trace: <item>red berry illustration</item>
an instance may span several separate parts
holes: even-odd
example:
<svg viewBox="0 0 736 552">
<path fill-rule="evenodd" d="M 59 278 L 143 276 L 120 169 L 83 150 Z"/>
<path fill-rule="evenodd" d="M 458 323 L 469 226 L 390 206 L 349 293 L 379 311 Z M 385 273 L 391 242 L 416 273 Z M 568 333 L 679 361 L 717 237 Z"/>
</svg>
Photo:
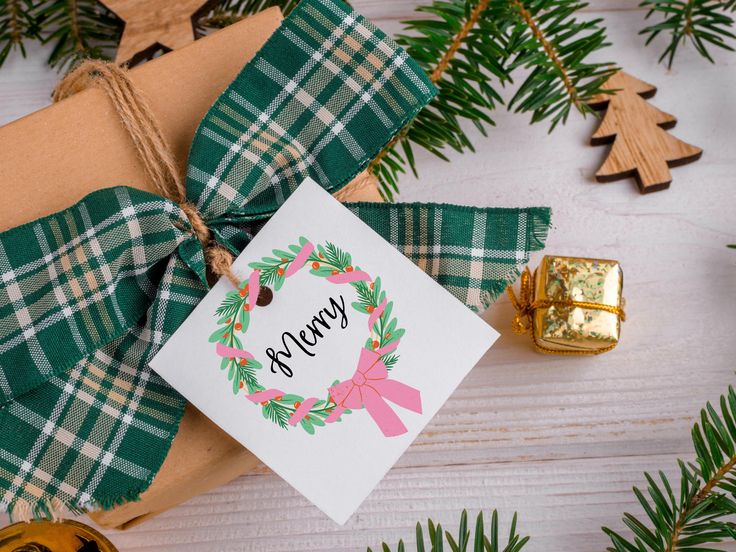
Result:
<svg viewBox="0 0 736 552">
<path fill-rule="evenodd" d="M 316 270 L 317 269 L 319 269 L 320 265 L 320 263 L 316 261 L 315 260 L 312 264 L 312 268 Z"/>
<path fill-rule="evenodd" d="M 377 349 L 379 345 L 379 342 L 376 340 L 375 339 L 372 343 L 372 345 L 373 349 Z"/>
<path fill-rule="evenodd" d="M 238 331 L 242 329 L 242 325 L 241 323 L 237 323 L 234 325 L 234 329 Z"/>
<path fill-rule="evenodd" d="M 247 312 L 250 310 L 250 306 L 249 304 L 245 304 L 243 307 L 243 310 Z"/>
<path fill-rule="evenodd" d="M 280 395 L 276 397 L 275 398 L 274 400 L 278 401 L 282 401 L 284 396 Z"/>
<path fill-rule="evenodd" d="M 262 406 L 266 406 L 268 403 L 268 401 L 264 401 L 260 403 Z"/>
<path fill-rule="evenodd" d="M 228 318 L 226 322 L 228 324 L 230 324 L 232 320 L 232 318 Z"/>
<path fill-rule="evenodd" d="M 307 414 L 304 419 L 308 421 L 310 420 L 310 418 Z"/>
<path fill-rule="evenodd" d="M 244 383 L 242 380 L 239 384 L 239 388 L 242 389 L 243 389 L 244 385 Z"/>
<path fill-rule="evenodd" d="M 351 272 L 353 271 L 353 267 L 350 265 L 348 265 L 345 269 L 346 272 Z"/>
<path fill-rule="evenodd" d="M 242 366 L 246 366 L 247 364 L 247 359 L 241 359 L 240 361 L 240 365 Z"/>
<path fill-rule="evenodd" d="M 370 289 L 373 290 L 374 288 L 374 284 L 375 286 L 374 282 L 371 282 L 370 285 Z"/>
<path fill-rule="evenodd" d="M 294 404 L 294 408 L 297 409 L 300 407 L 301 403 L 302 402 L 296 401 Z"/>
<path fill-rule="evenodd" d="M 339 272 L 337 270 L 333 270 L 331 274 L 333 275 L 337 275 Z"/>
<path fill-rule="evenodd" d="M 280 276 L 282 276 L 284 273 L 284 269 L 281 267 L 280 266 L 277 270 L 277 274 Z"/>
<path fill-rule="evenodd" d="M 324 259 L 325 258 L 323 254 L 321 252 L 319 253 L 318 254 L 318 255 L 320 259 Z"/>
<path fill-rule="evenodd" d="M 242 297 L 245 297 L 247 293 L 247 290 L 245 288 L 241 288 L 239 291 L 239 295 Z"/>
<path fill-rule="evenodd" d="M 366 307 L 366 311 L 369 313 L 373 313 L 375 309 L 375 307 L 371 305 L 369 305 Z"/>
<path fill-rule="evenodd" d="M 229 332 L 225 332 L 223 335 L 223 338 L 227 338 L 229 334 Z"/>
</svg>

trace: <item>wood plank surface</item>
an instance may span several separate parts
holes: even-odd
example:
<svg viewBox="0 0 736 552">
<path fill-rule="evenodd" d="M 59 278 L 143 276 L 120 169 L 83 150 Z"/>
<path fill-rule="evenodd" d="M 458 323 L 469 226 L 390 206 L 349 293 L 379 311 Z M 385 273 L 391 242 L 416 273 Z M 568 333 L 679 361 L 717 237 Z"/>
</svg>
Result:
<svg viewBox="0 0 736 552">
<path fill-rule="evenodd" d="M 734 380 L 736 349 L 736 252 L 724 246 L 736 242 L 736 148 L 733 127 L 736 116 L 736 54 L 717 52 L 714 66 L 686 47 L 670 71 L 656 62 L 663 42 L 645 49 L 639 32 L 645 14 L 630 0 L 594 0 L 587 16 L 604 16 L 613 45 L 601 58 L 616 61 L 630 73 L 659 87 L 653 105 L 679 118 L 673 135 L 705 149 L 699 162 L 672 169 L 673 181 L 668 191 L 641 196 L 632 180 L 598 184 L 592 177 L 606 155 L 606 148 L 588 146 L 597 122 L 572 115 L 569 124 L 548 135 L 544 126 L 529 126 L 527 117 L 496 111 L 497 126 L 487 139 L 477 136 L 478 154 L 453 155 L 449 164 L 419 152 L 420 181 L 403 177 L 400 201 L 440 201 L 489 206 L 551 205 L 554 227 L 548 241 L 548 253 L 618 259 L 624 270 L 628 317 L 618 349 L 597 358 L 559 358 L 537 355 L 526 338 L 510 332 L 511 306 L 504 297 L 483 316 L 503 335 L 345 527 L 335 525 L 286 484 L 263 467 L 126 532 L 105 531 L 122 551 L 360 551 L 385 539 L 412 538 L 415 522 L 430 515 L 453 529 L 462 509 L 499 508 L 506 526 L 514 510 L 519 512 L 521 532 L 532 535 L 529 552 L 603 551 L 608 542 L 600 527 L 622 528 L 620 518 L 623 511 L 640 512 L 630 487 L 643 484 L 644 470 L 675 473 L 677 457 L 692 459 L 689 430 L 706 400 L 715 400 Z M 45 105 L 57 76 L 43 65 L 48 51 L 31 48 L 28 61 L 14 56 L 0 72 L 0 124 Z M 416 0 L 357 0 L 356 6 L 390 32 L 400 28 L 398 19 L 409 17 Z"/>
</svg>

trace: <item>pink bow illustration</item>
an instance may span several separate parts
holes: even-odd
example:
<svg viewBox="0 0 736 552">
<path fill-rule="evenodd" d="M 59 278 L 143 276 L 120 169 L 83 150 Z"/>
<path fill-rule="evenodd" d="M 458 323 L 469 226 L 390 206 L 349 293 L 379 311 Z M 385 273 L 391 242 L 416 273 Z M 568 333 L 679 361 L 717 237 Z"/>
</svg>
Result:
<svg viewBox="0 0 736 552">
<path fill-rule="evenodd" d="M 388 370 L 377 352 L 362 348 L 357 368 L 351 379 L 337 384 L 328 389 L 337 406 L 325 421 L 329 423 L 337 421 L 345 409 L 358 409 L 364 406 L 386 437 L 398 436 L 407 432 L 407 428 L 387 402 L 387 400 L 414 412 L 422 414 L 421 396 L 419 390 L 388 377 Z"/>
</svg>

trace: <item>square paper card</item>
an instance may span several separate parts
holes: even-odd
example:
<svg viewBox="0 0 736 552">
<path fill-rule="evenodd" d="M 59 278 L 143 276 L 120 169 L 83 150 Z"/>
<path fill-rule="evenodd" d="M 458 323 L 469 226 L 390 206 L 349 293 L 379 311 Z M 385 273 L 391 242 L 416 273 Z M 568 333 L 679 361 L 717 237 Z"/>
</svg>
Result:
<svg viewBox="0 0 736 552">
<path fill-rule="evenodd" d="M 304 181 L 234 262 L 233 272 L 244 280 L 239 290 L 222 277 L 154 359 L 151 366 L 199 409 L 338 523 L 346 521 L 420 432 L 497 337 L 496 332 L 313 181 Z"/>
</svg>

